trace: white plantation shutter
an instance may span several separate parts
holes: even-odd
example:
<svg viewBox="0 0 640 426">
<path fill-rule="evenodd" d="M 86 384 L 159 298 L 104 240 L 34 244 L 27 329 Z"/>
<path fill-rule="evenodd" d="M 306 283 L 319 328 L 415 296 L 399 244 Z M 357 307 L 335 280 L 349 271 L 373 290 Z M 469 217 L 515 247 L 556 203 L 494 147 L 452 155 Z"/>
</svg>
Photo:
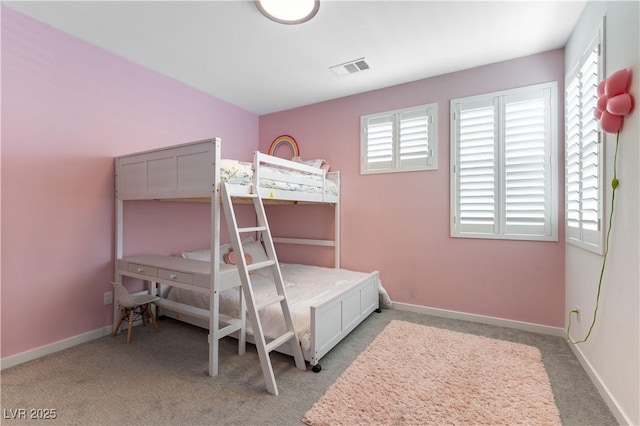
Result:
<svg viewBox="0 0 640 426">
<path fill-rule="evenodd" d="M 557 183 L 555 160 L 557 145 L 556 122 L 553 118 L 557 99 L 555 83 L 546 84 L 456 100 L 451 102 L 452 118 L 452 168 L 451 203 L 453 236 L 491 238 L 557 240 L 557 197 L 555 187 Z"/>
<path fill-rule="evenodd" d="M 565 171 L 566 225 L 567 241 L 601 254 L 603 249 L 602 209 L 603 179 L 602 163 L 603 153 L 601 152 L 600 133 L 594 114 L 597 102 L 597 87 L 602 75 L 600 41 L 601 33 L 590 45 L 573 74 L 567 77 L 565 91 Z"/>
<path fill-rule="evenodd" d="M 580 108 L 580 96 L 579 79 L 576 77 L 569 82 L 565 90 L 565 101 L 566 105 L 565 118 L 565 184 L 566 192 L 565 196 L 566 210 L 565 214 L 567 226 L 567 237 L 580 239 L 581 207 L 581 175 L 580 170 L 581 166 L 580 131 L 581 127 Z"/>
<path fill-rule="evenodd" d="M 600 219 L 599 191 L 600 135 L 597 122 L 594 115 L 597 103 L 598 68 L 597 51 L 593 51 L 581 71 L 581 94 L 580 98 L 581 122 L 581 174 L 582 192 L 581 196 L 582 226 L 584 230 L 598 230 Z"/>
<path fill-rule="evenodd" d="M 437 137 L 435 122 L 437 111 L 437 104 L 434 104 L 400 110 L 369 115 L 361 117 L 361 174 L 437 169 L 436 157 Z"/>
<path fill-rule="evenodd" d="M 506 96 L 505 101 L 505 157 L 504 161 L 505 209 L 505 231 L 509 234 L 551 235 L 550 187 L 550 157 L 548 140 L 550 140 L 550 88 L 518 96 Z"/>
<path fill-rule="evenodd" d="M 459 187 L 459 207 L 458 205 L 460 229 L 469 232 L 492 233 L 496 231 L 496 181 L 495 165 L 496 161 L 495 138 L 495 115 L 496 108 L 491 100 L 477 104 L 469 104 L 459 110 L 459 160 L 458 165 Z"/>
<path fill-rule="evenodd" d="M 399 133 L 399 167 L 405 169 L 409 168 L 428 167 L 432 158 L 429 154 L 429 134 L 430 118 L 425 107 L 420 109 L 398 113 Z"/>
<path fill-rule="evenodd" d="M 367 165 L 370 170 L 388 169 L 393 166 L 393 115 L 385 115 L 371 118 L 367 121 L 367 154 L 366 161 Z"/>
</svg>

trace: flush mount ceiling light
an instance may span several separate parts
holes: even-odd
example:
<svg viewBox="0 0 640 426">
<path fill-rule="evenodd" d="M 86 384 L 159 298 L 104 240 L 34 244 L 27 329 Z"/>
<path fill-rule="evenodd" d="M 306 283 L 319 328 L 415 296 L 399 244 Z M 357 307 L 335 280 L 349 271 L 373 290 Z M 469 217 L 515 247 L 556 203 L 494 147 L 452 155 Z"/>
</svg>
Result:
<svg viewBox="0 0 640 426">
<path fill-rule="evenodd" d="M 276 22 L 290 25 L 303 23 L 313 18 L 319 10 L 319 0 L 256 0 L 255 3 L 259 11 L 268 18 Z"/>
</svg>

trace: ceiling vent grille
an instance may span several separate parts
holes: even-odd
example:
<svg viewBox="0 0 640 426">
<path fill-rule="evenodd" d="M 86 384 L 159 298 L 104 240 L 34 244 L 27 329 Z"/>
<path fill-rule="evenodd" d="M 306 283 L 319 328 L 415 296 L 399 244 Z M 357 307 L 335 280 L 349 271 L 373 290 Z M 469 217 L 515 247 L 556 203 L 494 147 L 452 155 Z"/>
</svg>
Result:
<svg viewBox="0 0 640 426">
<path fill-rule="evenodd" d="M 333 66 L 329 68 L 336 76 L 341 77 L 367 70 L 371 68 L 370 64 L 364 58 L 360 58 L 355 60 Z"/>
</svg>

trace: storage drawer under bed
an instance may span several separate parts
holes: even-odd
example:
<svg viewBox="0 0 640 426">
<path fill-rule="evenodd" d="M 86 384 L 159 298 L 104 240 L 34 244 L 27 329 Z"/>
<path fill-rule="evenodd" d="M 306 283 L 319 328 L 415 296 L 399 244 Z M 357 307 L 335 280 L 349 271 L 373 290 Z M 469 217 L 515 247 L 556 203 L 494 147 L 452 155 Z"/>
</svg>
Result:
<svg viewBox="0 0 640 426">
<path fill-rule="evenodd" d="M 157 268 L 152 267 L 133 263 L 129 263 L 126 269 L 130 272 L 151 277 L 158 277 L 158 272 Z"/>
<path fill-rule="evenodd" d="M 170 256 L 154 255 L 144 255 L 117 259 L 118 270 L 120 274 L 150 281 L 160 281 L 170 285 L 189 287 L 194 286 L 193 290 L 203 292 L 209 292 L 211 276 L 210 271 L 210 263 L 206 262 Z M 218 287 L 219 291 L 239 286 L 240 280 L 237 268 L 233 265 L 221 264 Z"/>
</svg>

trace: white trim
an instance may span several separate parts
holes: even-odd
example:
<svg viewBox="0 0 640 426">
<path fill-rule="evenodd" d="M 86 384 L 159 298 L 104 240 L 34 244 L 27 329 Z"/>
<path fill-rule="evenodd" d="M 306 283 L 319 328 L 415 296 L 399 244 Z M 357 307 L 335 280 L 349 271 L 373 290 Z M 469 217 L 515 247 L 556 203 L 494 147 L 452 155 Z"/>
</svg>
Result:
<svg viewBox="0 0 640 426">
<path fill-rule="evenodd" d="M 112 334 L 113 329 L 113 325 L 109 325 L 104 327 L 46 345 L 11 356 L 4 358 L 0 361 L 0 370 L 2 370 L 57 352 Z"/>
<path fill-rule="evenodd" d="M 620 425 L 631 425 L 633 424 L 631 420 L 624 412 L 622 408 L 618 403 L 586 357 L 576 344 L 568 342 L 570 347 L 578 360 L 588 375 L 606 404 Z"/>
<path fill-rule="evenodd" d="M 407 311 L 434 316 L 461 320 L 504 327 L 542 334 L 563 337 L 566 331 L 562 328 L 500 318 L 448 310 L 404 303 L 393 302 L 393 308 L 398 310 Z"/>
<path fill-rule="evenodd" d="M 393 302 L 393 309 L 447 318 L 505 327 L 543 334 L 561 337 L 565 336 L 565 330 L 561 328 L 480 315 L 397 302 Z M 0 359 L 0 371 L 50 354 L 51 354 L 112 334 L 112 326 L 111 325 L 43 346 L 15 355 Z M 619 423 L 628 425 L 632 424 L 599 376 L 577 345 L 569 342 L 569 346 L 597 389 L 599 393 Z"/>
</svg>

